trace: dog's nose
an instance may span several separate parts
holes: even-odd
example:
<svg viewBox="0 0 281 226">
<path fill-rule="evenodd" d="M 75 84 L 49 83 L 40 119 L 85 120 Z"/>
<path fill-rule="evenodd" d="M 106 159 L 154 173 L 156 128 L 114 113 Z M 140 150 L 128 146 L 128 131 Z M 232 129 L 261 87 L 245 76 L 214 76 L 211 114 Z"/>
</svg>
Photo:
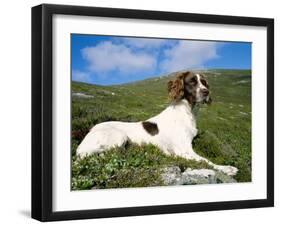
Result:
<svg viewBox="0 0 281 226">
<path fill-rule="evenodd" d="M 209 94 L 209 90 L 205 88 L 203 90 L 202 88 L 202 93 L 204 96 L 208 96 Z"/>
</svg>

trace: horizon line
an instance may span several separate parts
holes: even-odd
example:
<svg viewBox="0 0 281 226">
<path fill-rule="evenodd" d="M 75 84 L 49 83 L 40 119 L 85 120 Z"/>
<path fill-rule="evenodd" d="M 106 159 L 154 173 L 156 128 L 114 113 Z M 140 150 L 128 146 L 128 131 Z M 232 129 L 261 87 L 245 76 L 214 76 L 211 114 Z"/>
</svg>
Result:
<svg viewBox="0 0 281 226">
<path fill-rule="evenodd" d="M 133 83 L 147 80 L 159 77 L 166 76 L 168 77 L 169 76 L 175 73 L 185 71 L 197 71 L 220 70 L 225 70 L 248 71 L 252 71 L 252 69 L 251 68 L 247 69 L 235 68 L 202 68 L 200 69 L 186 69 L 173 72 L 165 74 L 161 74 L 149 77 L 150 78 L 140 79 L 142 80 L 138 79 L 133 81 L 122 83 L 116 83 L 104 85 L 102 84 L 93 83 L 89 83 L 81 81 L 72 80 L 72 76 L 71 78 L 71 82 L 77 82 L 89 85 L 106 86 L 121 85 Z"/>
</svg>

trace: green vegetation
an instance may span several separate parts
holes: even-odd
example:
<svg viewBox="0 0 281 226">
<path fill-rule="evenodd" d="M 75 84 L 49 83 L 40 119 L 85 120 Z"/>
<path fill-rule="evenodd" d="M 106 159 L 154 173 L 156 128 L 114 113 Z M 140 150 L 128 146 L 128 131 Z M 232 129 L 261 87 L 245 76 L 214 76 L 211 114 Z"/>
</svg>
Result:
<svg viewBox="0 0 281 226">
<path fill-rule="evenodd" d="M 82 159 L 76 157 L 75 152 L 78 145 L 91 127 L 100 122 L 115 120 L 122 121 L 137 121 L 144 120 L 157 114 L 167 107 L 169 103 L 166 84 L 173 76 L 162 76 L 133 83 L 113 86 L 101 86 L 72 82 L 72 94 L 81 93 L 89 96 L 73 95 L 72 102 L 72 189 L 77 190 L 82 189 L 124 187 L 133 187 L 162 185 L 160 174 L 163 169 L 168 166 L 179 166 L 183 171 L 187 168 L 211 168 L 204 162 L 194 162 L 178 157 L 165 155 L 156 147 L 152 145 L 139 146 L 131 144 L 124 148 L 116 148 L 100 154 L 95 154 Z M 218 164 L 225 164 L 237 167 L 240 171 L 234 178 L 239 182 L 246 182 L 251 181 L 251 70 L 209 70 L 204 72 L 210 84 L 213 103 L 209 106 L 203 105 L 193 111 L 197 118 L 198 135 L 193 142 L 193 146 L 197 153 Z"/>
<path fill-rule="evenodd" d="M 129 144 L 124 148 L 115 148 L 99 154 L 94 154 L 81 159 L 73 156 L 72 175 L 73 175 L 72 186 L 73 189 L 89 189 L 93 187 L 97 188 L 136 187 L 151 186 L 162 185 L 162 181 L 160 175 L 164 167 L 167 167 L 177 165 L 183 171 L 188 168 L 212 168 L 205 162 L 197 162 L 193 160 L 189 160 L 176 156 L 170 156 L 166 155 L 156 147 L 152 145 L 147 145 L 139 146 L 135 144 Z"/>
</svg>

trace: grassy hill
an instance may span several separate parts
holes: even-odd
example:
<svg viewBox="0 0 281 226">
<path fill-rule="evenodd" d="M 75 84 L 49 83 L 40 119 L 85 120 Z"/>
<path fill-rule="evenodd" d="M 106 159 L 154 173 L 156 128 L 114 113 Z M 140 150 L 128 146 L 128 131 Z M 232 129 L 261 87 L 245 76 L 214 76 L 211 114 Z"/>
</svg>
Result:
<svg viewBox="0 0 281 226">
<path fill-rule="evenodd" d="M 101 188 L 145 186 L 162 185 L 159 176 L 159 168 L 168 165 L 177 165 L 184 169 L 188 167 L 195 168 L 204 168 L 209 167 L 204 162 L 200 163 L 162 154 L 157 148 L 150 145 L 139 147 L 132 144 L 126 150 L 111 150 L 103 154 L 90 156 L 82 160 L 76 157 L 75 152 L 77 146 L 91 127 L 100 122 L 113 120 L 128 121 L 137 121 L 144 120 L 157 114 L 167 107 L 169 103 L 167 92 L 167 82 L 173 78 L 173 74 L 166 76 L 161 76 L 127 84 L 108 86 L 101 86 L 82 83 L 72 82 L 72 177 L 72 189 L 89 189 L 94 186 Z M 235 178 L 239 182 L 246 182 L 251 181 L 251 70 L 208 70 L 203 73 L 208 77 L 213 101 L 212 106 L 202 106 L 195 111 L 199 133 L 195 139 L 193 145 L 196 152 L 218 164 L 225 164 L 237 167 L 239 171 Z"/>
</svg>

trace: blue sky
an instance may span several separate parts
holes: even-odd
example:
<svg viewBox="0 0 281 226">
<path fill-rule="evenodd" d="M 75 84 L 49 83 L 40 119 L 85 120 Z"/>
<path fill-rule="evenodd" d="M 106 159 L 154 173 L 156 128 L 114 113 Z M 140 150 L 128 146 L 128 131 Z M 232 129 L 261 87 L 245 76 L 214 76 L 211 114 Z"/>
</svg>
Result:
<svg viewBox="0 0 281 226">
<path fill-rule="evenodd" d="M 106 85 L 127 83 L 186 69 L 208 69 L 213 68 L 236 69 L 251 69 L 251 43 L 237 42 L 223 42 L 207 41 L 187 40 L 165 39 L 138 38 L 110 36 L 71 34 L 72 62 L 72 80 L 94 84 Z"/>
</svg>

